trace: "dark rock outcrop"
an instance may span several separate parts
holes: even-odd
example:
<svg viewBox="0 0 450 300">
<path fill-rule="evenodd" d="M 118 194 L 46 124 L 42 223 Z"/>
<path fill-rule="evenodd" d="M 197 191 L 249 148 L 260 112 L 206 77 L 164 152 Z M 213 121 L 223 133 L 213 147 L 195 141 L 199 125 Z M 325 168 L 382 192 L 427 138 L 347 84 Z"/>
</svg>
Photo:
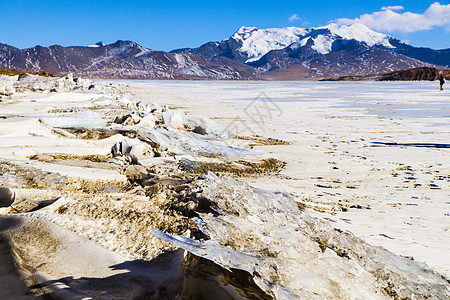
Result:
<svg viewBox="0 0 450 300">
<path fill-rule="evenodd" d="M 432 81 L 437 79 L 439 72 L 440 71 L 434 68 L 420 67 L 422 68 L 417 68 L 411 69 L 392 72 L 383 75 L 378 81 L 420 81 L 424 80 L 428 81 Z"/>
<path fill-rule="evenodd" d="M 382 81 L 432 81 L 437 80 L 440 75 L 443 75 L 446 79 L 450 79 L 450 69 L 439 70 L 435 68 L 425 67 L 418 67 L 420 68 L 415 68 L 385 73 L 377 74 L 373 74 L 361 76 L 344 76 L 337 79 L 340 81 L 359 81 L 363 80 Z"/>
</svg>

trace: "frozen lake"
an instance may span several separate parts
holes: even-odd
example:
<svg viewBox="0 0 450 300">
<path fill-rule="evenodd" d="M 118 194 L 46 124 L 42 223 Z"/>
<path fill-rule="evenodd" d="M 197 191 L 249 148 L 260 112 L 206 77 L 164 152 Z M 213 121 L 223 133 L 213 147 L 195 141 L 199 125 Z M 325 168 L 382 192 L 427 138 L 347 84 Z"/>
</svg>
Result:
<svg viewBox="0 0 450 300">
<path fill-rule="evenodd" d="M 253 295 L 260 295 L 259 289 L 280 298 L 385 299 L 394 294 L 406 299 L 416 295 L 446 297 L 450 288 L 440 274 L 450 277 L 449 244 L 449 200 L 450 166 L 448 94 L 437 91 L 435 83 L 290 82 L 123 81 L 130 86 L 95 83 L 96 94 L 89 90 L 92 82 L 84 82 L 80 88 L 87 92 L 32 92 L 16 93 L 2 104 L 1 127 L 2 186 L 13 188 L 18 202 L 2 209 L 2 213 L 16 213 L 21 207 L 32 223 L 10 238 L 24 264 L 54 277 L 87 296 L 103 294 L 106 289 L 97 290 L 92 283 L 102 279 L 102 286 L 117 287 L 117 274 L 126 275 L 120 286 L 131 285 L 127 278 L 141 285 L 134 275 L 142 272 L 128 264 L 140 261 L 158 262 L 156 268 L 145 268 L 142 285 L 152 290 L 173 290 L 174 296 L 183 285 L 183 295 L 196 295 L 201 284 L 207 292 L 223 290 L 227 295 L 232 285 L 226 285 L 215 272 L 197 277 L 194 272 L 215 269 L 177 251 L 166 257 L 174 245 L 228 269 L 248 271 L 258 288 L 248 290 Z M 212 174 L 200 175 L 196 166 L 217 167 L 225 174 L 236 174 L 240 179 Z M 128 158 L 110 158 L 111 149 L 132 154 L 142 166 L 127 166 Z M 87 265 L 77 264 L 79 257 L 64 250 L 73 248 L 73 241 L 80 245 L 79 254 L 88 258 Z M 63 128 L 104 126 L 106 120 L 118 120 L 104 129 L 75 131 Z M 111 269 L 112 261 L 95 258 L 100 257 L 128 263 L 125 269 Z M 39 199 L 62 199 L 35 211 Z M 80 240 L 89 240 L 106 250 L 100 252 Z M 44 79 L 67 83 L 69 91 L 73 82 L 69 79 Z M 49 241 L 58 246 L 47 255 Z M 167 111 L 157 104 L 140 100 L 147 100 L 172 107 Z M 98 267 L 89 268 L 90 260 L 98 262 Z M 178 278 L 181 273 L 195 278 L 192 285 L 190 277 Z M 137 180 L 140 186 L 130 186 L 128 182 Z M 68 283 L 64 279 L 70 275 L 76 278 Z M 71 235 L 61 234 L 64 229 L 72 231 Z M 254 135 L 280 139 L 285 143 Z"/>
<path fill-rule="evenodd" d="M 370 113 L 376 114 L 380 116 L 401 117 L 450 118 L 450 96 L 447 91 L 439 92 L 437 82 L 251 82 L 197 81 L 133 81 L 133 86 L 142 87 L 150 87 L 156 92 L 161 88 L 165 89 L 176 95 L 188 99 L 195 97 L 201 98 L 208 97 L 223 102 L 236 100 L 243 102 L 253 101 L 261 93 L 266 93 L 270 100 L 279 103 L 315 102 L 322 100 L 336 103 L 339 107 L 346 106 L 352 108 L 366 109 Z"/>
<path fill-rule="evenodd" d="M 259 135 L 291 141 L 291 145 L 255 147 L 270 156 L 287 162 L 286 168 L 276 177 L 246 179 L 254 186 L 291 192 L 301 202 L 307 206 L 309 211 L 329 221 L 335 227 L 350 231 L 370 243 L 384 247 L 393 252 L 425 262 L 438 271 L 450 277 L 450 245 L 444 241 L 450 240 L 450 97 L 449 91 L 439 92 L 437 82 L 240 82 L 218 81 L 124 81 L 132 87 L 137 97 L 180 108 L 189 114 L 209 116 L 239 135 Z"/>
</svg>

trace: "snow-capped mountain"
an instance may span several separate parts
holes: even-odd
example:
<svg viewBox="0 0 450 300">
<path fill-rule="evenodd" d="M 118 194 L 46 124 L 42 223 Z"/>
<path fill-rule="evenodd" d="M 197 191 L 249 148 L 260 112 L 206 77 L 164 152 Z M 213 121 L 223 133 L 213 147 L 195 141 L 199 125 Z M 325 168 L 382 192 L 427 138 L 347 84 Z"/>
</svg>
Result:
<svg viewBox="0 0 450 300">
<path fill-rule="evenodd" d="M 326 26 L 315 28 L 301 28 L 293 27 L 281 28 L 259 29 L 255 27 L 241 27 L 231 38 L 243 44 L 238 50 L 246 54 L 249 58 L 246 62 L 250 62 L 257 61 L 270 51 L 283 49 L 289 46 L 298 48 L 305 46 L 310 39 L 312 43 L 311 48 L 322 55 L 332 52 L 333 43 L 340 39 L 349 40 L 354 40 L 365 43 L 369 46 L 381 45 L 387 48 L 394 48 L 389 41 L 390 37 L 384 34 L 373 31 L 361 24 L 356 24 L 348 26 L 339 26 L 335 24 L 330 24 Z"/>
<path fill-rule="evenodd" d="M 56 45 L 48 47 L 38 46 L 23 50 L 0 43 L 0 68 L 14 69 L 38 72 L 44 71 L 57 74 L 70 72 L 86 76 L 109 78 L 178 79 L 194 78 L 219 79 L 309 80 L 388 72 L 419 67 L 430 67 L 441 68 L 450 67 L 450 49 L 439 50 L 412 47 L 393 37 L 373 31 L 361 24 L 345 26 L 330 24 L 326 26 L 313 28 L 298 28 L 294 27 L 261 29 L 253 27 L 242 27 L 228 38 L 217 42 L 209 42 L 197 48 L 180 49 L 169 52 L 151 50 L 131 41 L 120 41 L 107 45 L 101 42 L 87 47 L 64 47 Z"/>
<path fill-rule="evenodd" d="M 355 24 L 347 26 L 340 26 L 332 23 L 326 26 L 314 28 L 299 28 L 295 27 L 260 29 L 253 27 L 242 27 L 229 38 L 218 42 L 211 42 L 194 49 L 182 49 L 173 51 L 180 53 L 194 53 L 202 55 L 215 62 L 226 64 L 230 61 L 242 63 L 253 67 L 256 71 L 259 78 L 266 79 L 286 80 L 336 78 L 341 76 L 391 72 L 397 70 L 419 67 L 450 67 L 450 49 L 444 50 L 434 50 L 427 48 L 417 48 L 407 45 L 392 37 L 372 30 L 361 24 Z"/>
</svg>

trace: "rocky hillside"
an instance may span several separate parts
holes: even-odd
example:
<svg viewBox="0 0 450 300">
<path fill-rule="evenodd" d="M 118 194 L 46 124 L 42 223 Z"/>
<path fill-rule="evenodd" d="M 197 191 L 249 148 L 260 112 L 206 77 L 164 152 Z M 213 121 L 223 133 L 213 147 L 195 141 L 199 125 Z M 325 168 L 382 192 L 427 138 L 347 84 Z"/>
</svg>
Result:
<svg viewBox="0 0 450 300">
<path fill-rule="evenodd" d="M 109 45 L 93 47 L 64 47 L 56 45 L 48 47 L 37 46 L 32 48 L 21 50 L 4 44 L 0 44 L 0 67 L 7 69 L 15 69 L 34 72 L 39 72 L 43 71 L 56 74 L 74 73 L 78 75 L 101 78 L 128 78 L 151 79 L 186 79 L 190 78 L 227 79 L 246 79 L 253 75 L 245 72 L 245 68 L 235 68 L 215 63 L 198 54 L 180 54 L 155 51 L 145 48 L 132 41 L 119 41 Z"/>
<path fill-rule="evenodd" d="M 423 67 L 416 68 L 403 70 L 379 74 L 373 74 L 361 76 L 344 76 L 337 79 L 340 81 L 356 81 L 365 80 L 388 81 L 432 81 L 437 80 L 440 75 L 443 75 L 448 81 L 450 78 L 450 69 L 439 70 L 435 68 Z"/>
</svg>

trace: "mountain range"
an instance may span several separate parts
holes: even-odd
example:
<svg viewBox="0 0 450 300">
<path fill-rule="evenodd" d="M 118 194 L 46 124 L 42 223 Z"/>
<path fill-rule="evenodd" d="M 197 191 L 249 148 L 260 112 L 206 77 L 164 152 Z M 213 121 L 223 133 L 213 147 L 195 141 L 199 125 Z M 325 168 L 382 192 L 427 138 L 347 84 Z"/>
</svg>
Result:
<svg viewBox="0 0 450 300">
<path fill-rule="evenodd" d="M 37 46 L 26 49 L 20 49 L 4 44 L 0 44 L 0 68 L 59 74 L 72 73 L 83 76 L 97 78 L 158 79 L 196 79 L 269 80 L 315 80 L 348 76 L 360 76 L 420 67 L 428 67 L 441 69 L 450 67 L 450 49 L 437 50 L 414 47 L 393 37 L 373 31 L 361 24 L 342 26 L 331 24 L 322 27 L 310 28 L 289 27 L 285 28 L 260 29 L 253 27 L 242 27 L 229 38 L 216 42 L 209 42 L 197 48 L 179 49 L 167 52 L 148 49 L 132 41 L 120 41 L 107 45 L 100 42 L 94 45 L 66 47 L 55 45 L 47 47 Z"/>
</svg>

